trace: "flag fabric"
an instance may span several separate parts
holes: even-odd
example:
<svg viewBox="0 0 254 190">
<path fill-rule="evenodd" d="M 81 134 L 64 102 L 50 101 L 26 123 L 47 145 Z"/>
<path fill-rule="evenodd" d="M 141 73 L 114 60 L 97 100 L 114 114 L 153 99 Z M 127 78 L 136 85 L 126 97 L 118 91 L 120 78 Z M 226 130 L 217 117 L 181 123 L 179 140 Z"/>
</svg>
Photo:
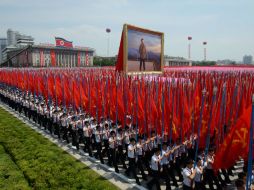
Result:
<svg viewBox="0 0 254 190">
<path fill-rule="evenodd" d="M 56 66 L 56 62 L 55 51 L 53 50 L 50 51 L 51 64 L 53 67 Z"/>
<path fill-rule="evenodd" d="M 55 37 L 56 45 L 56 46 L 60 47 L 64 47 L 73 48 L 73 45 L 71 41 L 68 41 L 63 38 L 57 37 Z"/>
<path fill-rule="evenodd" d="M 241 157 L 245 159 L 247 158 L 248 153 L 249 137 L 249 133 L 251 117 L 251 110 L 252 106 L 250 105 L 244 112 L 240 118 L 238 120 L 235 125 L 231 127 L 231 129 L 225 138 L 222 145 L 219 148 L 215 155 L 214 168 L 216 171 L 221 168 L 226 169 L 227 169 L 234 165 L 237 160 Z"/>
</svg>

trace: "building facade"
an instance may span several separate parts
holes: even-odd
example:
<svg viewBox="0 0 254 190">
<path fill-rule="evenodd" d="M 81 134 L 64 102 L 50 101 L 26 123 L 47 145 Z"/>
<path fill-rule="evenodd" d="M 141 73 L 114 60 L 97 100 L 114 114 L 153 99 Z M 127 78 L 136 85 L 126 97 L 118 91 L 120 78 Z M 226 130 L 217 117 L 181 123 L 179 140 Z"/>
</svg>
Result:
<svg viewBox="0 0 254 190">
<path fill-rule="evenodd" d="M 189 66 L 190 61 L 182 57 L 178 57 L 164 56 L 164 66 Z"/>
<path fill-rule="evenodd" d="M 1 64 L 3 60 L 2 51 L 3 50 L 6 48 L 7 44 L 7 38 L 0 38 L 0 64 Z"/>
<path fill-rule="evenodd" d="M 252 64 L 253 62 L 253 57 L 250 55 L 245 55 L 243 58 L 243 64 Z"/>
<path fill-rule="evenodd" d="M 90 48 L 82 47 L 67 48 L 59 47 L 48 45 L 30 45 L 32 46 L 27 46 L 23 48 L 17 48 L 7 52 L 8 60 L 1 66 L 18 67 L 73 67 L 80 67 L 93 66 L 94 49 Z"/>
</svg>

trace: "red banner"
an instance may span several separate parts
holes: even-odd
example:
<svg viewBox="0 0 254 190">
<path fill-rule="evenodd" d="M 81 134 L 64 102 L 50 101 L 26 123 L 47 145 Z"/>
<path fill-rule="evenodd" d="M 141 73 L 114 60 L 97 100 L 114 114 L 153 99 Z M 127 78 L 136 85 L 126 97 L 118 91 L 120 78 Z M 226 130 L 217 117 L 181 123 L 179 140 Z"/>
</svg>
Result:
<svg viewBox="0 0 254 190">
<path fill-rule="evenodd" d="M 88 67 L 89 63 L 89 56 L 87 51 L 86 53 L 86 64 Z"/>
<path fill-rule="evenodd" d="M 45 63 L 44 60 L 45 62 L 44 58 L 44 54 L 43 50 L 40 50 L 40 65 L 42 68 L 45 64 Z"/>
<path fill-rule="evenodd" d="M 80 53 L 79 51 L 77 57 L 78 57 L 78 61 L 77 66 L 80 67 L 81 62 L 81 58 Z"/>
<path fill-rule="evenodd" d="M 53 50 L 50 51 L 51 61 L 51 65 L 55 67 L 56 65 L 55 51 Z"/>
</svg>

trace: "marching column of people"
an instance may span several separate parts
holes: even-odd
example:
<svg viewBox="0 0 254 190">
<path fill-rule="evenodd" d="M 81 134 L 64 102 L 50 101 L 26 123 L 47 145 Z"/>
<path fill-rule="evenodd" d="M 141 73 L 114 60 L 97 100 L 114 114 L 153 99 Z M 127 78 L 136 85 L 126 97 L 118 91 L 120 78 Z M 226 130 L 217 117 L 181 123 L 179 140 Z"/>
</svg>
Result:
<svg viewBox="0 0 254 190">
<path fill-rule="evenodd" d="M 28 92 L 23 92 L 15 88 L 12 88 L 4 85 L 0 85 L 0 100 L 9 106 L 20 114 L 24 114 L 31 121 L 39 124 L 40 128 L 46 130 L 53 135 L 69 144 L 78 150 L 82 146 L 85 153 L 100 160 L 101 164 L 104 164 L 104 159 L 108 160 L 107 164 L 114 167 L 115 172 L 119 173 L 119 166 L 122 166 L 127 176 L 133 176 L 140 186 L 140 180 L 137 174 L 141 173 L 142 179 L 147 181 L 147 188 L 152 189 L 154 185 L 156 189 L 160 189 L 161 180 L 165 181 L 166 185 L 166 189 L 171 189 L 172 183 L 177 189 L 181 182 L 184 190 L 195 188 L 197 190 L 205 189 L 205 184 L 209 184 L 209 189 L 213 189 L 215 184 L 217 189 L 221 189 L 225 182 L 222 178 L 218 178 L 215 174 L 212 167 L 214 160 L 214 150 L 210 148 L 206 157 L 201 150 L 194 167 L 193 163 L 196 139 L 196 135 L 192 135 L 187 139 L 183 140 L 179 138 L 174 143 L 173 140 L 168 138 L 168 134 L 159 135 L 154 131 L 150 131 L 150 135 L 142 134 L 138 134 L 137 126 L 129 124 L 123 127 L 119 122 L 113 123 L 109 117 L 97 120 L 81 109 L 75 110 L 72 106 L 68 107 L 59 105 L 52 101 L 46 102 L 42 96 L 37 96 Z M 230 182 L 227 171 L 222 170 L 227 182 Z"/>
</svg>

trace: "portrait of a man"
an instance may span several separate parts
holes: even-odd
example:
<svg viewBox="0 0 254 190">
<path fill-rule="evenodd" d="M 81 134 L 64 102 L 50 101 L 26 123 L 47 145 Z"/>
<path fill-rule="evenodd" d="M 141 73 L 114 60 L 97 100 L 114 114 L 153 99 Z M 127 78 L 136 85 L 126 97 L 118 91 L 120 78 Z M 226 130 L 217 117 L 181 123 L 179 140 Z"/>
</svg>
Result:
<svg viewBox="0 0 254 190">
<path fill-rule="evenodd" d="M 135 27 L 131 27 L 127 29 L 127 50 L 126 71 L 129 72 L 161 72 L 162 70 L 162 60 L 163 38 L 163 34 L 158 32 L 153 32 L 148 30 L 136 28 Z"/>
</svg>

